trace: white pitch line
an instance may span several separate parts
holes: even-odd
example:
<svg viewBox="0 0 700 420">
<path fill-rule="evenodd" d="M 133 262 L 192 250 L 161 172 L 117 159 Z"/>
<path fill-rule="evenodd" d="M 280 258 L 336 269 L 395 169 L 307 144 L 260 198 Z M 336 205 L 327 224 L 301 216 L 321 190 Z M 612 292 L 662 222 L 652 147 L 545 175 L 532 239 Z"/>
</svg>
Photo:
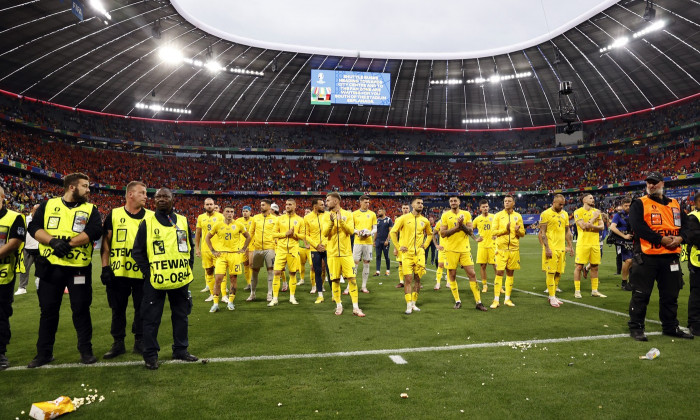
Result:
<svg viewBox="0 0 700 420">
<path fill-rule="evenodd" d="M 406 364 L 408 363 L 402 356 L 398 355 L 390 355 L 389 358 L 396 364 Z"/>
<path fill-rule="evenodd" d="M 571 304 L 612 314 L 619 316 L 629 317 L 629 314 L 621 312 L 608 309 L 602 308 L 596 306 L 569 300 L 563 299 L 559 299 L 563 302 Z M 512 290 L 531 295 L 546 298 L 549 296 L 541 293 L 540 293 L 514 288 Z M 661 321 L 650 319 L 646 319 L 646 323 L 651 323 L 661 325 Z M 468 277 L 461 275 L 457 275 L 457 277 L 468 280 Z M 426 270 L 436 272 L 437 271 L 430 268 L 426 268 Z M 487 284 L 493 286 L 493 283 L 487 282 Z M 477 283 L 480 283 L 480 280 L 477 280 Z"/>
<path fill-rule="evenodd" d="M 202 359 L 200 363 L 224 363 L 258 361 L 264 361 L 269 360 L 274 361 L 296 359 L 310 359 L 381 355 L 392 355 L 398 353 L 412 353 L 446 351 L 487 348 L 510 347 L 516 344 L 545 344 L 590 341 L 624 338 L 629 338 L 629 334 L 611 334 L 607 335 L 585 336 L 544 339 L 518 340 L 468 344 L 410 348 L 367 350 L 340 352 L 299 354 L 250 356 L 234 357 L 222 357 Z M 134 361 L 125 362 L 100 362 L 90 365 L 86 365 L 78 363 L 62 364 L 53 365 L 49 364 L 35 369 L 95 368 L 106 367 L 137 366 L 143 366 L 144 362 Z M 163 361 L 161 364 L 201 364 L 196 362 L 186 362 L 178 360 Z M 24 366 L 9 367 L 6 371 L 30 370 Z M 646 332 L 647 336 L 661 335 L 661 332 Z"/>
</svg>

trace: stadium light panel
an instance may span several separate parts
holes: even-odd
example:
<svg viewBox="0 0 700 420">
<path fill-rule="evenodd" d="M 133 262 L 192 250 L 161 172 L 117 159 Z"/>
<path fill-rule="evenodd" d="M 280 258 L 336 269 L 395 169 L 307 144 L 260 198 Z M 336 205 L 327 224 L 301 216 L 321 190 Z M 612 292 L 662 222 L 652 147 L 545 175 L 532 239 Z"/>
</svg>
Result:
<svg viewBox="0 0 700 420">
<path fill-rule="evenodd" d="M 481 77 L 463 80 L 461 79 L 441 79 L 431 80 L 430 83 L 432 85 L 450 85 L 473 84 L 483 84 L 487 82 L 496 83 L 503 81 L 532 77 L 532 73 L 528 71 L 529 72 L 524 72 L 506 75 L 495 74 L 487 79 Z"/>
<path fill-rule="evenodd" d="M 642 37 L 650 33 L 657 31 L 661 29 L 665 26 L 665 21 L 660 20 L 651 24 L 645 28 L 632 34 L 632 39 L 637 39 Z M 630 42 L 630 38 L 625 36 L 615 40 L 609 45 L 605 47 L 600 49 L 600 53 L 603 54 L 608 52 L 614 49 L 622 47 L 626 45 Z"/>
<path fill-rule="evenodd" d="M 174 64 L 184 63 L 193 67 L 206 68 L 213 73 L 218 73 L 223 71 L 227 71 L 231 73 L 245 75 L 249 75 L 257 77 L 264 77 L 264 72 L 260 71 L 256 71 L 237 68 L 228 68 L 220 64 L 215 60 L 212 59 L 205 62 L 201 60 L 184 57 L 183 53 L 172 46 L 164 46 L 159 49 L 159 55 L 161 60 Z"/>
<path fill-rule="evenodd" d="M 101 14 L 107 19 L 111 20 L 111 16 L 104 6 L 101 0 L 90 0 L 90 6 L 96 11 Z"/>
<path fill-rule="evenodd" d="M 463 123 L 468 124 L 472 124 L 495 123 L 508 122 L 512 121 L 512 117 L 491 117 L 489 118 L 481 118 L 467 119 L 463 119 Z"/>
<path fill-rule="evenodd" d="M 179 108 L 165 107 L 159 104 L 145 104 L 139 102 L 135 104 L 135 109 L 141 109 L 148 110 L 156 112 L 168 112 L 180 114 L 191 114 L 191 110 L 183 108 Z"/>
<path fill-rule="evenodd" d="M 159 56 L 163 61 L 174 64 L 178 64 L 183 61 L 188 61 L 183 56 L 181 52 L 175 48 L 170 46 L 166 46 L 159 49 Z"/>
</svg>

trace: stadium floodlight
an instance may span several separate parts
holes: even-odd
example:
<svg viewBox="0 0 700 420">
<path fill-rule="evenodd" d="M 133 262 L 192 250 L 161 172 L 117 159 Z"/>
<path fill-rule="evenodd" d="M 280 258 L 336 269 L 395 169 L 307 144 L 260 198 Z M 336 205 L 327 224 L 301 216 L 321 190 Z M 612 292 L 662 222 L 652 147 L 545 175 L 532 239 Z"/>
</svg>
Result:
<svg viewBox="0 0 700 420">
<path fill-rule="evenodd" d="M 94 10 L 103 15 L 106 19 L 111 20 L 111 16 L 104 6 L 101 0 L 90 0 L 89 4 Z"/>
<path fill-rule="evenodd" d="M 467 119 L 463 119 L 463 123 L 468 124 L 474 124 L 495 123 L 508 122 L 512 121 L 512 117 L 491 117 L 489 118 L 481 118 Z"/>
<path fill-rule="evenodd" d="M 665 21 L 661 20 L 658 21 L 651 24 L 645 28 L 633 34 L 633 38 L 638 38 L 643 36 L 649 33 L 657 31 L 661 29 L 665 26 Z"/>
<path fill-rule="evenodd" d="M 223 70 L 225 69 L 219 64 L 219 63 L 214 60 L 209 60 L 205 65 L 206 68 L 213 73 L 217 73 Z"/>
<path fill-rule="evenodd" d="M 159 104 L 145 104 L 139 102 L 135 104 L 135 109 L 141 109 L 148 110 L 156 112 L 167 112 L 181 114 L 191 114 L 191 110 L 183 108 L 179 108 L 165 107 Z"/>
<path fill-rule="evenodd" d="M 183 58 L 182 52 L 173 47 L 169 46 L 164 46 L 159 49 L 159 57 L 164 61 L 173 64 L 178 64 L 187 60 Z"/>
<path fill-rule="evenodd" d="M 525 78 L 532 76 L 532 73 L 528 71 L 529 72 L 524 72 L 506 75 L 495 74 L 487 79 L 482 77 L 473 78 L 464 80 L 460 79 L 442 79 L 430 80 L 430 85 L 447 85 L 470 84 L 483 84 L 487 82 L 496 83 L 504 81 Z"/>
</svg>

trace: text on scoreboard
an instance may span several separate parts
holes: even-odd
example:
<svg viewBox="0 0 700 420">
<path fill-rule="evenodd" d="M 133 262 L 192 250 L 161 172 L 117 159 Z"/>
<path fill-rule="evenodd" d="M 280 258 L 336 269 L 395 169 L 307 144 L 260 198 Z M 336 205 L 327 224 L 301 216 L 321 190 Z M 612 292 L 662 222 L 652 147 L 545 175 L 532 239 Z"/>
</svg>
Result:
<svg viewBox="0 0 700 420">
<path fill-rule="evenodd" d="M 366 105 L 387 106 L 391 104 L 390 91 L 390 73 L 359 72 L 324 70 L 311 70 L 311 105 L 347 104 L 354 105 Z"/>
</svg>

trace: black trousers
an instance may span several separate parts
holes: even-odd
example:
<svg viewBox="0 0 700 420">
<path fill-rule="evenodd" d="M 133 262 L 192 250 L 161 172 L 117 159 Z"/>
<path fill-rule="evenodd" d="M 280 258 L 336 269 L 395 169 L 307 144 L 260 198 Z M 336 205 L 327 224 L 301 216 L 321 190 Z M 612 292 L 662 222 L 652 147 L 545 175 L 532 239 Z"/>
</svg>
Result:
<svg viewBox="0 0 700 420">
<path fill-rule="evenodd" d="M 173 343 L 172 348 L 173 354 L 185 352 L 188 347 L 188 317 L 190 310 L 188 295 L 188 285 L 176 289 L 164 290 L 154 289 L 149 281 L 143 281 L 143 298 L 141 306 L 141 316 L 143 327 L 143 356 L 145 360 L 157 358 L 160 348 L 157 340 L 158 332 L 162 317 L 166 295 L 170 303 L 173 334 Z"/>
<path fill-rule="evenodd" d="M 115 341 L 123 341 L 125 337 L 125 331 L 127 322 L 126 317 L 126 312 L 130 296 L 132 297 L 134 312 L 134 318 L 131 330 L 134 335 L 136 340 L 140 340 L 143 334 L 143 330 L 140 312 L 141 305 L 143 298 L 143 280 L 123 277 L 116 277 L 113 286 L 106 288 L 108 302 L 112 312 L 112 319 L 110 332 Z"/>
<path fill-rule="evenodd" d="M 11 282 L 7 284 L 0 285 L 0 354 L 5 354 L 11 337 L 11 332 L 9 320 L 13 313 L 12 305 L 14 297 L 13 291 L 14 293 L 15 278 Z"/>
<path fill-rule="evenodd" d="M 390 262 L 389 251 L 390 245 L 384 245 L 384 242 L 379 242 L 378 240 L 376 247 L 376 271 L 380 271 L 381 265 L 382 256 L 384 257 L 387 270 L 390 270 Z"/>
<path fill-rule="evenodd" d="M 641 255 L 641 263 L 635 256 L 630 271 L 630 283 L 633 289 L 629 307 L 630 320 L 628 324 L 630 330 L 643 330 L 645 326 L 645 320 L 647 307 L 656 281 L 659 293 L 659 316 L 664 332 L 674 332 L 680 323 L 677 318 L 678 298 L 679 292 L 682 287 L 682 276 L 678 256 L 653 256 Z M 677 267 L 677 271 L 671 271 L 672 264 Z"/>
<path fill-rule="evenodd" d="M 90 309 L 92 301 L 92 270 L 91 266 L 78 269 L 46 264 L 42 264 L 40 275 L 39 289 L 37 291 L 40 309 L 39 337 L 36 345 L 38 358 L 52 358 L 54 343 L 59 321 L 60 309 L 65 288 L 68 287 L 73 322 L 77 335 L 78 342 L 77 347 L 80 354 L 92 354 L 92 327 Z M 84 283 L 77 277 L 84 277 Z"/>
<path fill-rule="evenodd" d="M 317 291 L 323 291 L 323 262 L 325 262 L 326 272 L 328 280 L 330 281 L 330 277 L 327 258 L 327 253 L 325 252 L 311 251 L 312 262 L 312 266 L 314 271 L 316 287 Z"/>
<path fill-rule="evenodd" d="M 437 250 L 435 245 L 431 240 L 430 244 L 425 253 L 427 262 L 426 263 L 428 262 L 436 266 L 437 266 Z M 427 256 L 430 255 L 430 257 Z"/>
<path fill-rule="evenodd" d="M 619 274 L 621 273 L 623 263 L 621 251 L 621 246 L 619 245 L 615 245 L 616 255 L 616 273 Z"/>
<path fill-rule="evenodd" d="M 690 294 L 688 304 L 688 327 L 691 327 L 695 330 L 700 330 L 700 267 L 695 267 L 689 264 L 690 276 L 689 275 L 690 289 Z"/>
</svg>

